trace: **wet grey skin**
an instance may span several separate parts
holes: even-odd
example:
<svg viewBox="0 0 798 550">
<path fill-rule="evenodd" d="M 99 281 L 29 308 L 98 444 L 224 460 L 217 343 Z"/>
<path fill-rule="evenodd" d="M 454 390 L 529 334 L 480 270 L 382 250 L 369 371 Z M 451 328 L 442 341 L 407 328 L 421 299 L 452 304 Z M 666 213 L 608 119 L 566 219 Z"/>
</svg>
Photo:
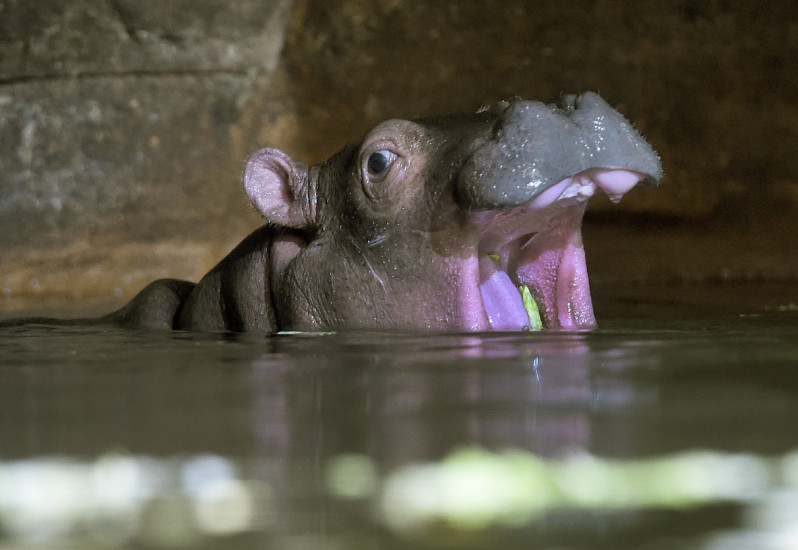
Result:
<svg viewBox="0 0 798 550">
<path fill-rule="evenodd" d="M 460 184 L 473 208 L 483 209 L 513 207 L 527 202 L 552 185 L 571 175 L 593 168 L 622 168 L 644 174 L 646 183 L 654 184 L 662 177 L 662 170 L 659 159 L 651 147 L 623 116 L 608 105 L 597 93 L 586 93 L 580 96 L 570 95 L 565 97 L 560 106 L 524 101 L 498 103 L 489 108 L 489 112 L 496 112 L 504 122 L 498 129 L 494 140 L 478 149 L 467 161 L 460 174 Z"/>
<path fill-rule="evenodd" d="M 244 190 L 266 221 L 197 283 L 163 279 L 150 284 L 122 309 L 92 321 L 134 327 L 212 331 L 249 331 L 374 329 L 475 331 L 529 329 L 513 319 L 525 311 L 515 286 L 524 285 L 540 307 L 543 326 L 549 329 L 587 329 L 595 327 L 579 228 L 588 196 L 599 187 L 618 196 L 637 183 L 656 184 L 663 174 L 658 156 L 629 122 L 594 93 L 565 97 L 560 106 L 520 100 L 500 102 L 473 113 L 409 121 L 392 119 L 374 127 L 359 144 L 347 146 L 320 165 L 309 166 L 276 149 L 261 149 L 250 158 L 244 176 Z M 620 186 L 612 179 L 617 172 L 631 182 Z M 497 257 L 495 267 L 484 260 Z"/>
</svg>

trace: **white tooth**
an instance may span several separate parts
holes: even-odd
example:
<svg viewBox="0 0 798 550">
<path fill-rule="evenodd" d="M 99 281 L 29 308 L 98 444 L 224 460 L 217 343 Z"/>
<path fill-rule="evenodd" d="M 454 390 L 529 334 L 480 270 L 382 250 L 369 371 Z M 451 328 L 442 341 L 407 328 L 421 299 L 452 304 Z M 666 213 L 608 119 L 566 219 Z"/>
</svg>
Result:
<svg viewBox="0 0 798 550">
<path fill-rule="evenodd" d="M 581 186 L 578 190 L 578 194 L 582 197 L 587 198 L 591 197 L 595 191 L 595 185 L 591 183 L 590 184 Z"/>
<path fill-rule="evenodd" d="M 572 179 L 572 183 L 564 190 L 558 200 L 571 198 L 575 197 L 582 198 L 582 199 L 591 197 L 594 193 L 596 189 L 596 185 L 590 180 L 580 180 Z"/>
</svg>

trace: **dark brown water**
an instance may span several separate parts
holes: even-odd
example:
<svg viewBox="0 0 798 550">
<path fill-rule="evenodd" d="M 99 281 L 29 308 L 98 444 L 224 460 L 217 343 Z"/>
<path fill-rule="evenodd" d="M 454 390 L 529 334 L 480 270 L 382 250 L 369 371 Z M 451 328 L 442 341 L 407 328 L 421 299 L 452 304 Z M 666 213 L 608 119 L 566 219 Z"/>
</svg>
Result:
<svg viewBox="0 0 798 550">
<path fill-rule="evenodd" d="M 798 291 L 794 285 L 743 284 L 718 286 L 598 288 L 594 296 L 602 330 L 579 334 L 285 334 L 263 337 L 30 326 L 0 330 L 0 544 L 1 548 L 400 549 L 798 549 Z"/>
</svg>

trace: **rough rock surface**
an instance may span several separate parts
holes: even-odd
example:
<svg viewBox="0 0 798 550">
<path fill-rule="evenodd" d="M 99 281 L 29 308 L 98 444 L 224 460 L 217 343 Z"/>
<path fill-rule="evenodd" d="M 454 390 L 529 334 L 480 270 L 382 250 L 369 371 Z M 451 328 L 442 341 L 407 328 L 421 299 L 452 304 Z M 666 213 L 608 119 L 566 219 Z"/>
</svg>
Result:
<svg viewBox="0 0 798 550">
<path fill-rule="evenodd" d="M 296 7 L 283 56 L 291 69 L 301 126 L 308 125 L 318 129 L 305 145 L 312 155 L 327 156 L 326 143 L 350 139 L 386 116 L 406 116 L 464 110 L 512 96 L 554 101 L 562 94 L 593 89 L 622 111 L 644 133 L 664 159 L 668 180 L 661 193 L 639 196 L 623 206 L 694 218 L 709 215 L 723 202 L 741 195 L 780 196 L 798 176 L 798 156 L 794 154 L 798 138 L 798 70 L 798 7 L 784 3 L 754 4 L 747 2 L 647 1 L 633 5 L 605 0 L 578 2 L 533 2 L 513 0 L 474 2 L 438 2 L 350 0 L 339 2 L 307 0 Z"/>
<path fill-rule="evenodd" d="M 629 118 L 661 154 L 667 177 L 658 191 L 634 191 L 618 206 L 594 199 L 584 232 L 593 280 L 662 280 L 797 277 L 798 269 L 798 95 L 798 8 L 792 3 L 753 3 L 740 0 L 618 3 L 606 0 L 575 2 L 392 0 L 263 0 L 147 2 L 124 0 L 0 1 L 0 310 L 29 306 L 29 298 L 90 297 L 123 301 L 156 275 L 197 278 L 259 221 L 241 194 L 240 173 L 247 155 L 260 145 L 273 145 L 305 160 L 318 161 L 383 119 L 464 110 L 514 95 L 555 102 L 561 94 L 594 89 Z"/>
<path fill-rule="evenodd" d="M 148 2 L 71 0 L 31 2 L 0 2 L 0 230 L 2 236 L 0 283 L 6 301 L 29 296 L 127 296 L 156 275 L 179 275 L 196 278 L 229 246 L 259 221 L 248 208 L 238 181 L 248 152 L 255 147 L 251 111 L 262 108 L 262 98 L 280 53 L 291 2 L 265 0 Z"/>
</svg>

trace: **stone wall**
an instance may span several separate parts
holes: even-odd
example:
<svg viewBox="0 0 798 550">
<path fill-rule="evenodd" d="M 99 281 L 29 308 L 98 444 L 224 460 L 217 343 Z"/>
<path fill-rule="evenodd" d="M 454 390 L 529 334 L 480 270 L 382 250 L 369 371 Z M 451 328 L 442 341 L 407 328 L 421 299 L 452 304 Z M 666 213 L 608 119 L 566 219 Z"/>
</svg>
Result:
<svg viewBox="0 0 798 550">
<path fill-rule="evenodd" d="M 155 276 L 199 277 L 229 247 L 259 223 L 241 191 L 239 177 L 247 155 L 254 147 L 259 113 L 268 108 L 266 93 L 281 50 L 291 2 L 283 0 L 192 1 L 74 0 L 0 2 L 0 225 L 0 286 L 7 302 L 30 297 L 127 297 Z"/>
<path fill-rule="evenodd" d="M 465 110 L 512 95 L 555 102 L 561 94 L 595 89 L 628 116 L 661 153 L 667 176 L 659 190 L 631 192 L 620 206 L 594 199 L 584 232 L 594 279 L 784 278 L 798 276 L 798 98 L 798 9 L 792 3 L 753 3 L 740 0 L 618 2 L 606 0 L 565 2 L 401 0 L 264 0 L 137 2 L 130 0 L 0 1 L 0 310 L 30 306 L 31 300 L 77 298 L 123 301 L 153 277 L 170 276 L 197 279 L 259 221 L 241 193 L 240 173 L 248 154 L 262 145 L 278 146 L 300 159 L 320 161 L 382 119 Z"/>
</svg>

